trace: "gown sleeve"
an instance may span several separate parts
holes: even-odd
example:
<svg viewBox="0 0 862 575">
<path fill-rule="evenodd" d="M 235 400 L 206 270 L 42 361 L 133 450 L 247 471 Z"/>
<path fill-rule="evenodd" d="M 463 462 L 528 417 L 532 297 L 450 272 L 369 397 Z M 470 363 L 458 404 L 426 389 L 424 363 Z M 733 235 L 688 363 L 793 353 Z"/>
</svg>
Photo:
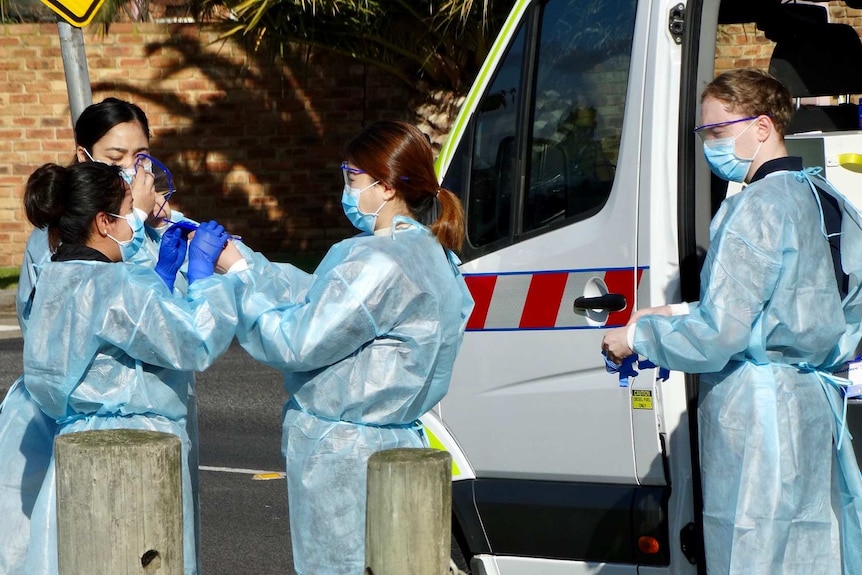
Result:
<svg viewBox="0 0 862 575">
<path fill-rule="evenodd" d="M 107 274 L 91 284 L 93 306 L 93 335 L 101 341 L 115 346 L 134 358 L 146 363 L 183 371 L 202 371 L 208 367 L 226 350 L 234 336 L 237 319 L 232 277 L 216 275 L 192 284 L 185 298 L 172 296 L 154 271 L 132 265 L 118 264 L 105 267 Z"/>
<path fill-rule="evenodd" d="M 287 301 L 298 302 L 303 300 L 308 289 L 314 280 L 314 276 L 291 264 L 270 261 L 262 254 L 251 249 L 242 242 L 235 242 L 241 254 L 258 278 L 261 290 L 277 301 Z"/>
<path fill-rule="evenodd" d="M 342 250 L 336 245 L 322 263 L 304 298 L 281 299 L 273 295 L 267 278 L 253 269 L 238 273 L 242 283 L 238 291 L 239 309 L 238 341 L 254 358 L 281 371 L 309 371 L 327 366 L 354 353 L 390 327 L 401 310 L 391 303 L 394 295 L 408 287 L 397 264 L 383 254 L 364 249 L 362 256 L 351 255 L 345 260 L 337 261 Z"/>
<path fill-rule="evenodd" d="M 209 277 L 200 287 L 193 283 L 187 299 L 173 296 L 155 272 L 131 263 L 48 263 L 41 276 L 30 324 L 31 336 L 24 339 L 24 367 L 27 390 L 48 415 L 57 418 L 67 414 L 69 397 L 79 385 L 87 385 L 89 370 L 105 369 L 107 359 L 113 359 L 113 364 L 135 370 L 142 369 L 142 364 L 178 371 L 200 371 L 208 367 L 228 347 L 235 333 L 236 308 L 231 277 Z"/>
<path fill-rule="evenodd" d="M 26 335 L 27 321 L 29 317 L 32 303 L 31 299 L 40 268 L 50 257 L 50 251 L 48 245 L 48 234 L 46 228 L 35 228 L 31 233 L 27 242 L 21 267 L 16 298 L 16 308 L 19 324 L 22 334 Z"/>
<path fill-rule="evenodd" d="M 785 250 L 793 250 L 796 239 L 792 231 L 794 223 L 782 210 L 755 194 L 750 194 L 722 219 L 714 233 L 704 266 L 703 286 L 700 301 L 691 306 L 688 315 L 672 316 L 645 316 L 637 320 L 634 338 L 634 351 L 650 359 L 653 363 L 669 369 L 695 373 L 720 371 L 734 355 L 748 348 L 755 322 L 776 287 L 782 265 L 782 255 Z"/>
</svg>

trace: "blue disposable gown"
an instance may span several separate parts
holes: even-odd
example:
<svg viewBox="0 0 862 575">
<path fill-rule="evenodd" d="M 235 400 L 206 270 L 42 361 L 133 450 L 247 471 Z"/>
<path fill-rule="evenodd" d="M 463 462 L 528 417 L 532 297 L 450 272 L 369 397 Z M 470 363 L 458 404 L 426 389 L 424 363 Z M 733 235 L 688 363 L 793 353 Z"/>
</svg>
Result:
<svg viewBox="0 0 862 575">
<path fill-rule="evenodd" d="M 32 399 L 23 384 L 23 376 L 13 383 L 0 407 L 0 485 L 0 557 L 0 573 L 7 575 L 25 575 L 24 565 L 30 534 L 30 517 L 51 459 L 56 425 L 55 421 L 43 413 L 39 407 Z"/>
<path fill-rule="evenodd" d="M 364 572 L 366 465 L 369 455 L 388 448 L 428 446 L 417 419 L 439 402 L 448 390 L 453 364 L 473 302 L 458 268 L 456 256 L 444 250 L 427 228 L 414 222 L 412 227 L 387 235 L 364 235 L 343 241 L 332 247 L 312 276 L 293 270 L 294 291 L 285 290 L 286 280 L 274 272 L 261 274 L 255 269 L 240 273 L 238 341 L 253 357 L 284 372 L 285 388 L 291 397 L 284 414 L 282 448 L 286 461 L 294 563 L 297 575 L 354 575 Z"/>
<path fill-rule="evenodd" d="M 30 532 L 29 525 L 32 508 L 51 458 L 56 427 L 54 420 L 44 414 L 23 386 L 23 376 L 11 386 L 0 408 L 0 461 L 5 462 L 0 468 L 0 518 L 0 541 L 10 542 L 0 546 L 0 574 L 14 575 L 22 572 Z M 35 228 L 29 236 L 23 259 L 16 298 L 16 309 L 22 334 L 26 336 L 33 292 L 41 269 L 50 259 L 47 228 Z M 194 373 L 186 372 L 182 375 L 188 379 L 190 398 L 188 404 L 187 431 L 191 444 L 189 454 L 195 514 L 197 518 L 198 470 L 198 439 Z M 141 249 L 133 256 L 132 263 L 151 268 L 157 263 L 161 232 L 145 226 L 147 237 Z M 179 273 L 175 285 L 182 293 L 188 288 L 184 273 Z M 181 212 L 175 210 L 171 216 L 175 219 L 186 219 Z"/>
<path fill-rule="evenodd" d="M 711 241 L 702 273 L 701 301 L 691 305 L 690 314 L 671 317 L 647 316 L 637 320 L 633 350 L 665 368 L 701 374 L 698 417 L 704 504 L 703 517 L 708 573 L 712 574 L 841 574 L 843 557 L 845 573 L 862 574 L 860 516 L 862 482 L 848 437 L 844 437 L 840 451 L 836 449 L 841 430 L 842 393 L 830 374 L 853 355 L 860 336 L 860 273 L 862 269 L 862 226 L 858 212 L 821 178 L 817 185 L 839 197 L 843 210 L 841 237 L 842 268 L 850 275 L 850 292 L 842 303 L 838 292 L 828 242 L 822 229 L 819 204 L 806 173 L 779 171 L 749 185 L 743 192 L 725 200 L 710 226 Z"/>
<path fill-rule="evenodd" d="M 172 296 L 155 272 L 132 264 L 75 261 L 44 264 L 40 274 L 24 349 L 24 387 L 47 416 L 57 422 L 57 434 L 94 429 L 128 428 L 161 431 L 176 435 L 182 439 L 185 575 L 196 574 L 195 527 L 189 460 L 190 442 L 186 428 L 190 373 L 205 369 L 229 346 L 236 324 L 236 307 L 231 278 L 220 276 L 203 279 L 190 287 L 187 299 Z M 53 463 L 52 459 L 31 516 L 31 536 L 23 573 L 27 575 L 57 575 L 56 515 Z"/>
</svg>

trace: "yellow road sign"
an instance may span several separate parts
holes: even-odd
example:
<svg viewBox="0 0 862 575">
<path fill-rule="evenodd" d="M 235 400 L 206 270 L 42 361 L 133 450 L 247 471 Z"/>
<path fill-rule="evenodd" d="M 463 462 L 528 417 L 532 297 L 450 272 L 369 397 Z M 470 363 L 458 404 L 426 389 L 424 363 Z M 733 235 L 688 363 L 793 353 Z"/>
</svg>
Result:
<svg viewBox="0 0 862 575">
<path fill-rule="evenodd" d="M 90 23 L 98 10 L 104 2 L 104 0 L 40 0 L 71 25 L 77 27 L 83 27 Z"/>
</svg>

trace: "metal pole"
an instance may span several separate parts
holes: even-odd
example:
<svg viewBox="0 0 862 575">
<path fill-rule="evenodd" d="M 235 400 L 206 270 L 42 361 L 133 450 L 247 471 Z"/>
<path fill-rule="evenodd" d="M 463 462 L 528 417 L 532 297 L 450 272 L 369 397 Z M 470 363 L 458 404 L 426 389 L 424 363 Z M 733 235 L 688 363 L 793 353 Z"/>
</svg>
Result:
<svg viewBox="0 0 862 575">
<path fill-rule="evenodd" d="M 81 112 L 92 103 L 92 95 L 82 32 L 81 28 L 75 27 L 64 21 L 58 21 L 58 29 L 70 108 L 71 118 L 73 128 Z"/>
</svg>

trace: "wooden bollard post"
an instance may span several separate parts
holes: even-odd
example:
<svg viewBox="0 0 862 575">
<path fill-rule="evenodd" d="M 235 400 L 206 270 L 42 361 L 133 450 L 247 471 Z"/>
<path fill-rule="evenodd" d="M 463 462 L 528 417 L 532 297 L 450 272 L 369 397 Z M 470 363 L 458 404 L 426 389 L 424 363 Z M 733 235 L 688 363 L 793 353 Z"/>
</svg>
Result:
<svg viewBox="0 0 862 575">
<path fill-rule="evenodd" d="M 81 432 L 57 436 L 55 443 L 59 572 L 65 575 L 183 575 L 183 521 L 180 438 L 170 434 L 150 431 L 120 429 Z"/>
<path fill-rule="evenodd" d="M 444 575 L 448 573 L 451 545 L 451 454 L 440 450 L 401 448 L 378 452 L 369 457 L 367 485 L 366 554 L 366 575 Z"/>
</svg>

